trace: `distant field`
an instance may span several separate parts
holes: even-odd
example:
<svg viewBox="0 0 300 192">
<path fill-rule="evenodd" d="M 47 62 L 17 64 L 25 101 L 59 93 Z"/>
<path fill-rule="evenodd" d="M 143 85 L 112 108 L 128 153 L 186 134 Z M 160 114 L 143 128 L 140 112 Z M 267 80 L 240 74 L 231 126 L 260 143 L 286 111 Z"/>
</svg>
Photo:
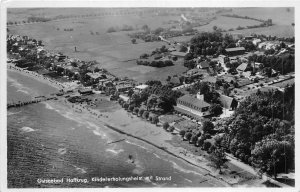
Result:
<svg viewBox="0 0 300 192">
<path fill-rule="evenodd" d="M 268 35 L 280 37 L 291 37 L 295 36 L 295 32 L 293 27 L 291 26 L 274 25 L 274 26 L 260 28 L 248 29 L 241 30 L 235 31 L 230 32 L 233 34 L 251 35 L 252 33 Z"/>
<path fill-rule="evenodd" d="M 142 15 L 136 14 L 127 14 L 120 16 L 91 17 L 85 18 L 81 17 L 43 23 L 38 23 L 26 25 L 10 26 L 9 29 L 11 34 L 27 35 L 34 38 L 43 40 L 47 49 L 61 52 L 70 56 L 84 60 L 97 60 L 106 68 L 118 76 L 126 76 L 141 81 L 145 81 L 150 79 L 165 80 L 168 75 L 172 75 L 184 72 L 186 69 L 181 62 L 177 62 L 174 66 L 162 68 L 154 68 L 146 66 L 138 66 L 135 60 L 143 53 L 149 53 L 156 48 L 167 44 L 163 42 L 154 42 L 148 43 L 138 40 L 136 44 L 132 44 L 131 40 L 127 34 L 132 32 L 124 32 L 106 33 L 107 29 L 112 26 L 122 27 L 124 25 L 129 25 L 136 29 L 146 24 L 153 29 L 160 27 L 170 27 L 170 24 L 163 24 L 168 21 L 180 19 L 180 12 L 177 16 L 159 16 L 151 14 L 146 14 Z M 77 15 L 95 14 L 106 10 L 104 9 L 82 8 L 78 9 L 61 8 L 49 9 L 18 9 L 8 10 L 8 20 L 27 18 L 29 15 L 53 17 L 60 15 Z M 218 16 L 216 20 L 213 20 L 210 24 L 197 28 L 201 31 L 212 31 L 214 26 L 220 27 L 226 30 L 240 26 L 254 25 L 260 23 L 256 21 Z M 250 34 L 254 32 L 261 34 L 284 36 L 294 36 L 294 31 L 291 25 L 282 25 L 282 22 L 274 26 L 266 28 L 262 28 L 234 31 L 232 33 Z M 171 40 L 181 42 L 190 40 L 192 36 L 171 37 Z M 70 29 L 71 27 L 74 31 L 64 31 L 64 29 Z M 243 10 L 238 13 L 234 8 L 234 13 L 240 14 Z M 76 45 L 78 52 L 73 52 Z M 256 18 L 263 18 L 257 14 Z M 284 17 L 292 17 L 289 14 Z M 243 13 L 252 13 L 248 11 Z M 272 12 L 272 15 L 276 14 Z"/>
<path fill-rule="evenodd" d="M 210 23 L 207 25 L 206 25 L 196 28 L 197 29 L 200 31 L 213 31 L 213 27 L 216 26 L 226 30 L 233 28 L 234 29 L 238 27 L 239 26 L 243 27 L 260 24 L 260 22 L 252 20 L 241 19 L 237 18 L 228 17 L 218 16 L 216 20 L 214 20 Z"/>
<path fill-rule="evenodd" d="M 163 42 L 153 42 L 145 43 L 138 40 L 136 45 L 131 43 L 131 39 L 127 34 L 132 32 L 122 32 L 106 33 L 107 29 L 112 26 L 117 26 L 121 27 L 125 24 L 135 27 L 140 27 L 145 24 L 154 29 L 158 27 L 168 27 L 162 22 L 177 19 L 180 17 L 170 16 L 166 17 L 158 16 L 153 16 L 147 17 L 135 15 L 127 15 L 125 16 L 114 16 L 102 18 L 98 17 L 86 19 L 82 18 L 78 18 L 56 21 L 26 25 L 14 26 L 9 27 L 11 33 L 22 35 L 27 35 L 44 41 L 47 49 L 63 53 L 69 56 L 84 60 L 97 60 L 107 69 L 118 76 L 124 77 L 126 76 L 142 82 L 151 79 L 156 79 L 165 80 L 168 75 L 177 74 L 186 70 L 182 63 L 178 63 L 174 66 L 161 69 L 145 66 L 138 66 L 135 61 L 142 53 L 149 53 L 153 50 L 167 44 Z M 62 31 L 69 28 L 73 28 L 75 31 Z M 78 52 L 74 53 L 74 48 L 76 45 Z M 90 35 L 92 31 L 94 35 Z M 95 34 L 97 31 L 99 35 Z"/>
<path fill-rule="evenodd" d="M 235 8 L 232 13 L 235 14 L 242 16 L 247 16 L 259 19 L 264 19 L 264 20 L 268 19 L 272 19 L 273 23 L 277 24 L 278 25 L 291 25 L 292 22 L 295 22 L 295 12 L 294 8 L 289 8 L 289 12 L 287 8 L 269 8 L 265 7 L 267 8 Z"/>
</svg>

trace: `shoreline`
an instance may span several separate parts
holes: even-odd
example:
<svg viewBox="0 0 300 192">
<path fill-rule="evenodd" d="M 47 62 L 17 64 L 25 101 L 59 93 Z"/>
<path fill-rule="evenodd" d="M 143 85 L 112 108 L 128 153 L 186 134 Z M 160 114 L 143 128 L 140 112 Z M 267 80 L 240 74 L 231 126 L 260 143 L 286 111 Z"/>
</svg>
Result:
<svg viewBox="0 0 300 192">
<path fill-rule="evenodd" d="M 25 70 L 21 68 L 15 66 L 9 63 L 7 63 L 7 70 L 9 71 L 16 72 L 24 76 L 26 76 L 30 78 L 32 78 L 40 82 L 48 85 L 54 88 L 58 91 L 62 89 L 68 89 L 72 88 L 71 84 L 63 83 L 58 82 L 48 77 L 42 76 L 44 75 L 39 74 L 36 72 Z"/>
</svg>

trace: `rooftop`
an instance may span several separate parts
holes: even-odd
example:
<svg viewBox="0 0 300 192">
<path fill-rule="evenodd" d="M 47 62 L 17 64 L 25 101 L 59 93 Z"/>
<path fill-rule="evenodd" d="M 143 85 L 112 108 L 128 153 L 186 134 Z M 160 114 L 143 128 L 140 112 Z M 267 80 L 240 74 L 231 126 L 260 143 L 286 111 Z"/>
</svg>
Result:
<svg viewBox="0 0 300 192">
<path fill-rule="evenodd" d="M 145 89 L 149 86 L 145 84 L 141 84 L 143 85 L 139 85 L 134 88 L 138 89 Z"/>
<path fill-rule="evenodd" d="M 241 71 L 245 71 L 246 67 L 247 69 L 248 64 L 247 63 L 243 63 L 241 64 L 235 69 Z"/>
<path fill-rule="evenodd" d="M 230 52 L 239 51 L 245 51 L 245 48 L 243 47 L 236 47 L 234 48 L 229 48 L 225 49 L 226 52 Z"/>
<path fill-rule="evenodd" d="M 188 104 L 196 107 L 201 108 L 209 107 L 210 105 L 210 104 L 202 100 L 197 99 L 197 98 L 190 95 L 185 95 L 177 99 L 177 102 L 180 101 L 184 102 Z"/>
<path fill-rule="evenodd" d="M 201 68 L 208 68 L 209 67 L 209 63 L 207 61 L 203 61 L 197 64 L 201 66 Z"/>
<path fill-rule="evenodd" d="M 102 73 L 87 73 L 88 76 L 94 79 L 96 79 L 102 77 Z"/>
<path fill-rule="evenodd" d="M 234 99 L 234 98 L 224 95 L 221 94 L 219 100 L 220 98 L 220 101 L 221 103 L 224 108 L 230 108 Z"/>
<path fill-rule="evenodd" d="M 217 79 L 215 76 L 209 76 L 205 77 L 202 81 L 205 82 L 216 83 Z"/>
<path fill-rule="evenodd" d="M 184 57 L 187 53 L 175 51 L 174 51 L 169 54 L 176 56 Z"/>
</svg>

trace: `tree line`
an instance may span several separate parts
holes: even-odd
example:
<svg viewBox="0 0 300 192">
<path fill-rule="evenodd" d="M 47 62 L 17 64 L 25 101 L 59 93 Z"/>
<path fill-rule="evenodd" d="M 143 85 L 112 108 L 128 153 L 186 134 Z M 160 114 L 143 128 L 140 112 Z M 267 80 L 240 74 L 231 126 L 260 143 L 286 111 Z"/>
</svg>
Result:
<svg viewBox="0 0 300 192">
<path fill-rule="evenodd" d="M 287 172 L 291 169 L 294 169 L 294 128 L 295 118 L 294 114 L 295 110 L 295 84 L 289 87 L 286 87 L 284 92 L 278 91 L 260 92 L 260 91 L 248 97 L 240 103 L 240 105 L 235 112 L 234 115 L 222 121 L 217 125 L 218 129 L 223 130 L 225 134 L 223 138 L 221 144 L 224 149 L 243 161 L 255 167 L 258 167 L 262 172 L 266 172 L 276 177 L 277 173 L 283 172 Z"/>
</svg>

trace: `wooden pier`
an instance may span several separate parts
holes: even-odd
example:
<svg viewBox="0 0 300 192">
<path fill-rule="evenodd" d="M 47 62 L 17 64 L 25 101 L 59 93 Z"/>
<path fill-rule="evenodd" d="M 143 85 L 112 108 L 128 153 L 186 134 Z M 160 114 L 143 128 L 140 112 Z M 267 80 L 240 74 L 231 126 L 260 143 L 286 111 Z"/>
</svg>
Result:
<svg viewBox="0 0 300 192">
<path fill-rule="evenodd" d="M 42 96 L 38 96 L 40 97 L 35 97 L 35 98 L 28 101 L 19 101 L 15 102 L 7 103 L 7 109 L 12 108 L 20 107 L 31 104 L 39 103 L 43 101 L 51 100 L 55 100 L 58 98 L 54 97 L 50 97 Z"/>
</svg>

